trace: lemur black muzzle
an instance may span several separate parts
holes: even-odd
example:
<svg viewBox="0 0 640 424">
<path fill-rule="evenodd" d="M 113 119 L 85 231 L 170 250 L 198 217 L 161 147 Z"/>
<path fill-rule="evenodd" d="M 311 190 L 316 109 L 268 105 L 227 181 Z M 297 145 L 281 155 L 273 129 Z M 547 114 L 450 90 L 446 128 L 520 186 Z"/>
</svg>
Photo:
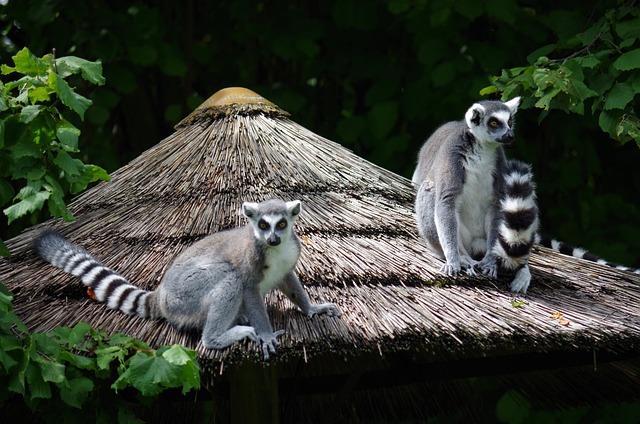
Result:
<svg viewBox="0 0 640 424">
<path fill-rule="evenodd" d="M 508 147 L 509 146 L 513 145 L 515 140 L 514 132 L 510 129 L 503 135 L 503 136 L 498 139 L 499 142 Z"/>
<path fill-rule="evenodd" d="M 272 233 L 266 240 L 268 245 L 271 246 L 276 246 L 280 244 L 281 242 L 281 240 L 279 236 L 278 236 L 274 233 Z"/>
</svg>

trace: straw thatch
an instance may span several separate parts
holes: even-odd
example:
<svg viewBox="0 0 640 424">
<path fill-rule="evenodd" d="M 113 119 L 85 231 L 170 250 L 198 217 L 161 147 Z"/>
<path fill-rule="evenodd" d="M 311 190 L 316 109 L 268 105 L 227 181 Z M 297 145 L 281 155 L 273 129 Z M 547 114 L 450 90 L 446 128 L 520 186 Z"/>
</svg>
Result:
<svg viewBox="0 0 640 424">
<path fill-rule="evenodd" d="M 212 232 L 243 224 L 238 212 L 243 201 L 258 201 L 274 197 L 302 200 L 304 209 L 296 228 L 304 246 L 297 270 L 313 301 L 332 301 L 340 307 L 344 316 L 306 318 L 280 293 L 270 293 L 267 300 L 274 329 L 286 329 L 276 360 L 284 375 L 293 376 L 299 360 L 310 365 L 308 373 L 336 375 L 349 374 L 353 364 L 340 360 L 359 355 L 381 358 L 412 351 L 423 364 L 568 351 L 580 351 L 637 356 L 640 351 L 640 277 L 542 249 L 536 249 L 531 260 L 533 279 L 527 298 L 515 307 L 505 281 L 494 281 L 484 278 L 446 278 L 438 272 L 441 262 L 430 255 L 416 233 L 413 209 L 415 191 L 408 180 L 371 164 L 344 148 L 294 123 L 283 110 L 248 90 L 228 89 L 217 93 L 178 125 L 176 132 L 116 172 L 109 183 L 102 183 L 76 198 L 69 207 L 77 219 L 72 223 L 51 220 L 6 242 L 14 257 L 0 263 L 0 277 L 16 295 L 15 310 L 31 330 L 46 330 L 83 321 L 112 332 L 124 332 L 155 346 L 178 343 L 197 349 L 205 372 L 212 381 L 224 374 L 231 364 L 262 360 L 253 343 L 240 343 L 220 351 L 203 349 L 197 334 L 177 332 L 165 323 L 132 318 L 90 300 L 79 281 L 36 258 L 29 244 L 41 227 L 53 227 L 146 290 L 155 288 L 172 259 L 190 244 Z M 563 319 L 550 318 L 556 312 L 562 313 Z"/>
</svg>

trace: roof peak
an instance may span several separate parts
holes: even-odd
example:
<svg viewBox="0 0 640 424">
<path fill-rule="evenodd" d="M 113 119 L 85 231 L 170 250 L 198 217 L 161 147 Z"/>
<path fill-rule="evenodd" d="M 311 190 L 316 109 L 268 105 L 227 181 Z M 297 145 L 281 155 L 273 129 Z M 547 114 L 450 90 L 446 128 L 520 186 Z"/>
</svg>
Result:
<svg viewBox="0 0 640 424">
<path fill-rule="evenodd" d="M 211 119 L 215 119 L 221 116 L 235 114 L 243 114 L 247 115 L 259 113 L 270 115 L 274 114 L 282 116 L 290 116 L 287 112 L 281 109 L 276 105 L 253 91 L 243 87 L 228 87 L 217 91 L 200 105 L 190 114 L 176 125 L 175 129 L 191 125 L 205 118 Z"/>
</svg>

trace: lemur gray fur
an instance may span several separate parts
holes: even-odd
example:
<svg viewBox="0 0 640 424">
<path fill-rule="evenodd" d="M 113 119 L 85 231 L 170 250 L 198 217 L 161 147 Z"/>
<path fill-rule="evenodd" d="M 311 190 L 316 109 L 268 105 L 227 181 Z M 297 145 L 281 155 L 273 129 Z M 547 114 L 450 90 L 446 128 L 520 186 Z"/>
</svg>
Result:
<svg viewBox="0 0 640 424">
<path fill-rule="evenodd" d="M 137 287 L 113 270 L 108 268 L 84 250 L 52 231 L 44 231 L 34 241 L 35 250 L 45 260 L 57 267 L 80 278 L 84 284 L 92 289 L 98 301 L 106 303 L 109 308 L 120 310 L 126 314 L 155 319 L 163 318 L 179 329 L 192 328 L 202 330 L 202 343 L 206 348 L 220 349 L 247 337 L 260 346 L 266 361 L 279 345 L 277 338 L 285 332 L 272 330 L 263 296 L 272 289 L 278 288 L 309 317 L 318 314 L 341 316 L 338 307 L 332 303 L 312 304 L 294 269 L 300 254 L 300 242 L 292 227 L 301 211 L 301 201 L 268 200 L 260 203 L 244 202 L 242 209 L 249 222 L 246 226 L 215 233 L 197 242 L 177 256 L 165 274 L 161 283 L 155 291 L 146 291 Z"/>
<path fill-rule="evenodd" d="M 463 271 L 473 274 L 478 271 L 493 277 L 502 272 L 515 273 L 510 288 L 513 292 L 526 294 L 531 278 L 528 263 L 529 255 L 534 242 L 559 252 L 636 273 L 640 271 L 610 263 L 580 248 L 575 248 L 565 243 L 539 236 L 537 232 L 539 224 L 534 181 L 530 166 L 517 160 L 506 160 L 502 147 L 514 143 L 514 119 L 521 98 L 517 97 L 507 102 L 482 101 L 470 106 L 464 120 L 446 123 L 437 129 L 421 148 L 412 181 L 418 188 L 415 205 L 419 232 L 429 248 L 446 261 L 441 270 L 450 276 Z"/>
</svg>

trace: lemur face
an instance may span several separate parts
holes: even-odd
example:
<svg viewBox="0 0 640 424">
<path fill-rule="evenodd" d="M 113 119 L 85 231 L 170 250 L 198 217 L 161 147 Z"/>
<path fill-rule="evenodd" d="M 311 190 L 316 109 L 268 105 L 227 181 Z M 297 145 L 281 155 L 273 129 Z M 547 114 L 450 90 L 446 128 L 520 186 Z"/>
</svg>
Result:
<svg viewBox="0 0 640 424">
<path fill-rule="evenodd" d="M 521 98 L 517 97 L 508 102 L 492 101 L 485 101 L 477 103 L 471 106 L 465 115 L 465 121 L 471 132 L 480 143 L 495 143 L 507 146 L 513 144 L 515 139 L 513 130 L 514 126 L 514 117 Z"/>
<path fill-rule="evenodd" d="M 279 245 L 291 235 L 293 226 L 301 210 L 301 201 L 296 201 L 288 202 L 273 200 L 260 203 L 255 203 L 245 202 L 243 205 L 243 213 L 249 220 L 253 228 L 255 237 L 262 243 L 268 246 L 274 247 Z"/>
</svg>

